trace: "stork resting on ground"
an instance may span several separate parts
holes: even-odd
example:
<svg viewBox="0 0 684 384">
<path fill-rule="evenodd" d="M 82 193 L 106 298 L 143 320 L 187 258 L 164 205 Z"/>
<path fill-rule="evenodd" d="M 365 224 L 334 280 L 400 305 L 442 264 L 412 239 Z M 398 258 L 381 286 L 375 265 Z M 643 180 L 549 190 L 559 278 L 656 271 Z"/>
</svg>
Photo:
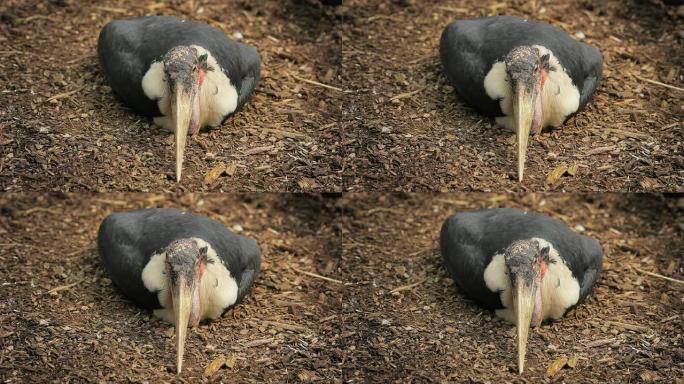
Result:
<svg viewBox="0 0 684 384">
<path fill-rule="evenodd" d="M 559 126 L 588 103 L 601 78 L 603 60 L 599 50 L 591 46 L 577 41 L 560 29 L 545 23 L 509 16 L 497 16 L 454 21 L 443 30 L 440 43 L 440 55 L 447 78 L 461 99 L 484 115 L 495 117 L 497 123 L 517 133 L 518 180 L 522 182 L 529 135 L 549 126 Z"/>
<path fill-rule="evenodd" d="M 156 124 L 175 133 L 176 179 L 180 182 L 187 134 L 194 134 L 202 127 L 220 125 L 231 115 L 244 106 L 257 84 L 260 74 L 260 56 L 254 47 L 232 41 L 220 30 L 203 23 L 166 16 L 150 16 L 111 21 L 101 30 L 98 42 L 98 56 L 106 78 L 114 93 L 128 106 L 138 113 L 153 118 Z"/>
<path fill-rule="evenodd" d="M 496 315 L 517 325 L 518 367 L 519 373 L 523 373 L 529 325 L 539 326 L 543 321 L 560 319 L 567 311 L 585 299 L 596 282 L 602 269 L 603 251 L 596 239 L 577 234 L 560 221 L 540 214 L 530 213 L 515 209 L 501 208 L 458 213 L 449 217 L 441 227 L 440 246 L 445 267 L 461 292 L 484 308 L 495 310 Z"/>
<path fill-rule="evenodd" d="M 206 217 L 182 212 L 175 209 L 143 209 L 130 212 L 110 214 L 101 224 L 98 235 L 98 248 L 104 270 L 121 293 L 140 307 L 152 310 L 157 317 L 176 325 L 177 373 L 181 372 L 188 325 L 197 326 L 202 319 L 217 319 L 229 308 L 242 301 L 257 276 L 261 263 L 260 249 L 255 240 L 232 233 L 221 223 Z"/>
</svg>

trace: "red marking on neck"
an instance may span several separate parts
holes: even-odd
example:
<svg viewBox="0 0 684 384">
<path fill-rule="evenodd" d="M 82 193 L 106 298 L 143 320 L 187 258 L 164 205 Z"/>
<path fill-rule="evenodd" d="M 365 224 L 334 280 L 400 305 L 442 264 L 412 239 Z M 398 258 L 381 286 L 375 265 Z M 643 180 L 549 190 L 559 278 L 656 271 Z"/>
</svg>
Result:
<svg viewBox="0 0 684 384">
<path fill-rule="evenodd" d="M 547 78 L 547 72 L 546 70 L 542 70 L 541 73 L 541 77 L 540 75 L 541 80 L 540 81 L 540 85 L 543 87 Z"/>
<path fill-rule="evenodd" d="M 547 266 L 546 262 L 542 261 L 540 267 L 540 276 L 542 279 L 545 275 L 547 271 Z"/>
<path fill-rule="evenodd" d="M 199 278 L 201 279 L 204 274 L 206 270 L 206 265 L 204 263 L 200 263 L 199 266 Z"/>
<path fill-rule="evenodd" d="M 204 70 L 199 70 L 199 85 L 201 86 L 203 83 L 205 78 L 205 74 Z"/>
</svg>

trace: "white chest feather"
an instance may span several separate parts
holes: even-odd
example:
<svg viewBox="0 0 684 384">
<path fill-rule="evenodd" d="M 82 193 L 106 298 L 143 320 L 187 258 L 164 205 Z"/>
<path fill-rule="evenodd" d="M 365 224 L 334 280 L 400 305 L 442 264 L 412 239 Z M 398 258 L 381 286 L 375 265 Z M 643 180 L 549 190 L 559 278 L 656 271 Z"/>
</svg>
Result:
<svg viewBox="0 0 684 384">
<path fill-rule="evenodd" d="M 580 289 L 579 283 L 572 275 L 571 271 L 550 243 L 540 238 L 532 238 L 538 242 L 540 249 L 549 246 L 549 257 L 553 262 L 547 264 L 547 271 L 542 281 L 541 289 L 542 303 L 542 320 L 551 319 L 558 319 L 562 317 L 567 309 L 577 303 L 579 299 Z M 512 309 L 512 284 L 506 269 L 503 254 L 496 254 L 484 272 L 484 279 L 487 286 L 492 292 L 500 292 L 500 298 L 505 309 L 496 310 L 496 315 L 512 323 L 517 321 Z"/>
<path fill-rule="evenodd" d="M 216 319 L 223 313 L 225 309 L 233 305 L 237 300 L 238 288 L 237 283 L 228 270 L 219 259 L 214 249 L 202 239 L 193 238 L 199 247 L 208 246 L 207 254 L 209 262 L 200 282 L 200 320 L 207 319 Z M 165 271 L 166 255 L 163 253 L 153 255 L 143 270 L 142 277 L 145 287 L 152 292 L 157 292 L 159 303 L 164 308 L 153 311 L 156 316 L 170 323 L 174 322 L 171 298 L 170 283 Z"/>
<path fill-rule="evenodd" d="M 570 114 L 576 112 L 579 107 L 580 96 L 578 88 L 573 84 L 571 78 L 551 51 L 542 46 L 535 45 L 542 55 L 549 53 L 549 64 L 557 70 L 548 72 L 547 78 L 542 90 L 542 127 L 553 126 L 560 126 Z M 514 120 L 512 116 L 513 109 L 512 98 L 513 91 L 506 70 L 504 61 L 499 61 L 494 63 L 484 80 L 485 91 L 490 98 L 499 101 L 501 110 L 506 116 L 496 118 L 497 123 L 511 130 L 515 130 Z"/>
<path fill-rule="evenodd" d="M 220 125 L 224 118 L 235 111 L 237 107 L 238 94 L 236 89 L 228 77 L 222 70 L 215 58 L 203 47 L 193 45 L 199 56 L 207 52 L 207 62 L 213 70 L 205 73 L 204 81 L 200 88 L 200 127 Z M 152 63 L 142 80 L 142 87 L 146 96 L 153 100 L 157 100 L 157 104 L 160 111 L 164 116 L 154 118 L 155 123 L 171 131 L 174 130 L 173 123 L 169 117 L 171 110 L 171 91 L 164 70 L 164 64 L 160 61 Z"/>
</svg>

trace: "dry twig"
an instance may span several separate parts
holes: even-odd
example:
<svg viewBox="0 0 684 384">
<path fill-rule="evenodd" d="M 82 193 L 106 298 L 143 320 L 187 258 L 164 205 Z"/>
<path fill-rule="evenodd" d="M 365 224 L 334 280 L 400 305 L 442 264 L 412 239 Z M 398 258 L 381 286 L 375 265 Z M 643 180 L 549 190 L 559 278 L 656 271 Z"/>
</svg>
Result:
<svg viewBox="0 0 684 384">
<path fill-rule="evenodd" d="M 669 277 L 656 273 L 643 270 L 636 267 L 632 267 L 636 270 L 647 275 L 663 279 L 668 281 L 677 283 L 682 284 L 684 284 L 684 281 L 682 280 L 677 279 Z"/>
<path fill-rule="evenodd" d="M 658 81 L 645 78 L 642 77 L 637 75 L 634 75 L 634 77 L 640 80 L 653 84 L 665 87 L 671 89 L 680 91 L 684 91 L 684 88 L 682 88 L 663 83 Z"/>
<path fill-rule="evenodd" d="M 300 270 L 294 267 L 292 267 L 293 270 L 299 273 L 312 277 L 318 278 L 327 281 L 339 284 L 345 284 L 342 281 L 319 275 L 315 273 L 306 271 Z"/>
<path fill-rule="evenodd" d="M 394 289 L 389 292 L 390 294 L 397 293 L 402 291 L 409 290 L 423 283 L 428 279 L 425 278 L 415 283 L 398 287 Z"/>
<path fill-rule="evenodd" d="M 342 92 L 344 92 L 344 90 L 340 88 L 321 83 L 316 81 L 303 78 L 294 75 L 291 76 L 297 80 L 310 84 L 337 91 Z"/>
</svg>

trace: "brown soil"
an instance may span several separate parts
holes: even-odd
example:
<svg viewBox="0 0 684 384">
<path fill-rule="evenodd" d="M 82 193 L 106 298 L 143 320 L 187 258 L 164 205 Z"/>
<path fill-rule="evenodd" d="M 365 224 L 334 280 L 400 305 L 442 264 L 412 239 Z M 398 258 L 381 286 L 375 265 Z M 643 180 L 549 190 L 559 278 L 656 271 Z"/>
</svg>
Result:
<svg viewBox="0 0 684 384">
<path fill-rule="evenodd" d="M 672 382 L 684 376 L 684 351 L 682 286 L 638 272 L 635 268 L 683 279 L 681 232 L 682 202 L 668 197 L 644 195 L 571 196 L 567 195 L 398 195 L 352 194 L 336 198 L 302 195 L 154 195 L 150 194 L 40 195 L 0 194 L 0 382 L 175 381 L 198 382 L 210 361 L 222 354 L 235 357 L 235 367 L 225 368 L 206 381 L 257 382 L 487 382 Z M 562 320 L 532 332 L 525 375 L 515 375 L 515 350 L 512 328 L 460 296 L 441 267 L 436 242 L 441 222 L 456 210 L 495 206 L 523 207 L 550 214 L 600 240 L 606 252 L 603 276 L 589 299 Z M 214 322 L 202 325 L 190 333 L 183 375 L 175 376 L 172 328 L 126 301 L 115 291 L 99 266 L 94 241 L 99 223 L 109 212 L 146 206 L 175 206 L 213 217 L 258 239 L 264 254 L 263 270 L 245 302 Z M 546 367 L 561 355 L 578 357 L 577 367 L 563 369 L 552 378 L 545 378 Z M 313 272 L 339 280 L 343 285 L 307 275 L 298 271 Z M 412 286 L 393 294 L 395 288 Z"/>
<path fill-rule="evenodd" d="M 581 1 L 531 2 L 465 1 L 459 2 L 400 0 L 388 2 L 353 0 L 338 8 L 322 7 L 315 0 L 154 2 L 144 1 L 7 0 L 0 8 L 0 190 L 180 191 L 187 190 L 268 191 L 323 190 L 484 190 L 677 191 L 684 183 L 681 92 L 640 80 L 636 76 L 683 87 L 681 22 L 675 7 L 664 7 L 656 1 Z M 454 19 L 499 13 L 533 16 L 574 32 L 583 31 L 586 41 L 601 48 L 605 57 L 604 80 L 589 108 L 570 120 L 563 128 L 542 135 L 531 144 L 524 184 L 515 182 L 512 136 L 460 103 L 447 86 L 436 53 L 441 28 Z M 99 29 L 111 19 L 144 14 L 174 14 L 208 21 L 230 34 L 240 30 L 246 42 L 258 46 L 263 58 L 263 78 L 250 103 L 224 126 L 200 133 L 188 146 L 183 183 L 173 182 L 173 153 L 169 135 L 122 106 L 106 87 L 94 52 Z M 546 175 L 561 165 L 577 165 L 578 173 L 547 185 Z M 211 169 L 234 163 L 236 172 L 205 184 L 204 178 Z M 299 79 L 315 80 L 342 89 L 338 91 L 306 83 Z M 416 91 L 412 96 L 390 102 L 391 97 Z"/>
</svg>

